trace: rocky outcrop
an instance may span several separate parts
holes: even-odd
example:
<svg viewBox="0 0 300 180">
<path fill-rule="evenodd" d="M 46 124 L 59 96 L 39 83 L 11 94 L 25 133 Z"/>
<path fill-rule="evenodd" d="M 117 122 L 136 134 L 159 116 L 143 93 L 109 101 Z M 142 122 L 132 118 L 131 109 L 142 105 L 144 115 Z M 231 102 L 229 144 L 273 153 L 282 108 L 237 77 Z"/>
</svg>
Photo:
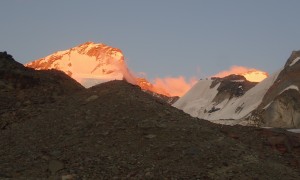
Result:
<svg viewBox="0 0 300 180">
<path fill-rule="evenodd" d="M 279 74 L 276 80 L 273 84 L 268 90 L 263 99 L 261 104 L 257 109 L 259 116 L 260 114 L 261 125 L 266 126 L 276 127 L 295 128 L 300 128 L 300 91 L 299 93 L 300 85 L 300 51 L 294 51 L 288 59 L 284 67 Z"/>
<path fill-rule="evenodd" d="M 246 92 L 257 84 L 256 82 L 251 82 L 247 80 L 244 76 L 238 75 L 233 75 L 230 75 L 223 78 L 217 78 L 213 77 L 212 80 L 214 80 L 211 85 L 210 88 L 214 88 L 215 86 L 219 84 L 218 89 L 217 87 L 218 92 L 216 96 L 213 100 L 213 102 L 218 103 L 216 104 L 220 103 L 226 99 L 231 99 L 235 97 L 239 97 L 244 95 Z"/>
<path fill-rule="evenodd" d="M 264 126 L 273 127 L 294 128 L 299 128 L 300 126 L 300 99 L 299 92 L 295 90 L 287 90 L 278 96 L 266 107 L 262 113 L 263 120 L 263 124 Z"/>
</svg>

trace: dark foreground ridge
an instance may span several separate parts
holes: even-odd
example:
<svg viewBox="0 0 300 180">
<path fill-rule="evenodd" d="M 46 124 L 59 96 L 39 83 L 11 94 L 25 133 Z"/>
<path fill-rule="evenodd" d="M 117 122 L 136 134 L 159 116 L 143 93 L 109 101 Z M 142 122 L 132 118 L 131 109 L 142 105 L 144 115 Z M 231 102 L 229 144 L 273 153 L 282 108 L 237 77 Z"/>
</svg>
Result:
<svg viewBox="0 0 300 180">
<path fill-rule="evenodd" d="M 55 102 L 58 99 L 68 94 L 85 89 L 80 84 L 62 72 L 55 70 L 45 70 L 37 71 L 33 69 L 25 67 L 21 64 L 15 61 L 12 56 L 4 52 L 0 52 L 0 129 L 6 129 L 11 123 L 25 120 L 35 115 L 38 115 L 38 112 L 43 109 L 43 105 Z"/>
<path fill-rule="evenodd" d="M 14 110 L 26 109 L 27 117 L 15 120 L 0 131 L 0 178 L 29 179 L 51 178 L 56 179 L 159 179 L 295 179 L 299 179 L 300 145 L 300 138 L 297 134 L 289 133 L 280 129 L 261 129 L 250 127 L 235 126 L 231 127 L 218 125 L 192 117 L 162 101 L 142 91 L 137 87 L 122 81 L 113 81 L 86 89 L 79 87 L 75 90 L 60 94 L 50 102 L 46 101 L 42 103 L 32 100 L 29 91 L 42 99 L 44 94 L 37 93 L 42 86 L 38 85 L 25 91 L 14 88 L 6 88 L 6 91 L 0 91 L 1 98 L 5 95 L 16 96 L 21 92 L 25 94 L 18 104 L 13 104 L 8 107 L 4 104 L 0 104 L 0 120 L 10 122 L 12 117 L 5 114 Z M 1 80 L 5 86 L 7 81 Z M 49 72 L 49 77 L 53 74 Z M 70 80 L 74 86 L 74 81 Z"/>
</svg>

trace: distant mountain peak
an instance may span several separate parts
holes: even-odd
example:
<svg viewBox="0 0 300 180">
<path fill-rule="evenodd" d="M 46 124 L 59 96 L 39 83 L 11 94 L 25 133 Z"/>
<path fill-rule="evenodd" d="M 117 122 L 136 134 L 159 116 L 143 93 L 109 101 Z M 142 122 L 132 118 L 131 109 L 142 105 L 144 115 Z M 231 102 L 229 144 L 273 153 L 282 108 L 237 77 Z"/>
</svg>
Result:
<svg viewBox="0 0 300 180">
<path fill-rule="evenodd" d="M 120 80 L 125 79 L 129 82 L 135 84 L 133 76 L 128 69 L 124 60 L 124 56 L 121 50 L 117 48 L 111 47 L 102 43 L 96 43 L 89 41 L 69 49 L 61 51 L 56 52 L 43 58 L 31 62 L 25 65 L 38 70 L 45 69 L 55 69 L 60 70 L 64 72 L 82 84 L 86 87 L 88 87 L 104 82 L 112 80 Z"/>
<path fill-rule="evenodd" d="M 113 80 L 121 80 L 125 79 L 129 83 L 140 86 L 143 90 L 165 95 L 166 97 L 171 95 L 163 89 L 156 88 L 148 81 L 144 78 L 139 78 L 134 75 L 129 69 L 125 61 L 123 53 L 120 49 L 112 47 L 102 43 L 96 43 L 89 41 L 69 49 L 61 51 L 58 51 L 45 57 L 28 63 L 26 66 L 33 68 L 37 70 L 54 69 L 60 70 L 64 72 L 73 78 L 84 86 L 88 88 L 97 84 Z"/>
</svg>

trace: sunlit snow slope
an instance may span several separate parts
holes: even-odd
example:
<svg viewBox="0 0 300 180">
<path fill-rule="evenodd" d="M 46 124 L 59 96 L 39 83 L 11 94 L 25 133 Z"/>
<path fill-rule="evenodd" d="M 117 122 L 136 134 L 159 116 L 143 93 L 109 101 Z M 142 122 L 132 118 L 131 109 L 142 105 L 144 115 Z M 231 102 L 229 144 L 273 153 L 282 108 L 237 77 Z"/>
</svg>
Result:
<svg viewBox="0 0 300 180">
<path fill-rule="evenodd" d="M 124 57 L 122 51 L 116 48 L 110 47 L 104 44 L 96 44 L 92 42 L 87 42 L 71 49 L 57 52 L 46 57 L 26 64 L 25 66 L 34 68 L 38 70 L 45 69 L 55 69 L 63 71 L 70 76 L 82 84 L 86 87 L 88 87 L 104 82 L 112 80 L 121 80 L 125 78 L 132 83 L 135 83 L 135 78 L 131 74 L 126 66 L 124 61 Z"/>
</svg>

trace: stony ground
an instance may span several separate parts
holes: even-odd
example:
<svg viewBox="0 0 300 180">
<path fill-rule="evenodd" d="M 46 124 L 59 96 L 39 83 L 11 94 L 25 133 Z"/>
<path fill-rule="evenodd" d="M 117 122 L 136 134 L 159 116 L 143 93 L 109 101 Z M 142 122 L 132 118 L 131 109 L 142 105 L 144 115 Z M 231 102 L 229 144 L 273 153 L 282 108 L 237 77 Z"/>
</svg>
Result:
<svg viewBox="0 0 300 180">
<path fill-rule="evenodd" d="M 122 81 L 114 81 L 64 96 L 51 103 L 40 104 L 37 112 L 34 103 L 30 102 L 28 108 L 33 115 L 21 122 L 13 123 L 0 131 L 0 158 L 0 177 L 34 179 L 48 178 L 81 179 L 182 179 L 299 179 L 300 143 L 299 136 L 279 129 L 269 130 L 238 126 L 232 127 L 218 125 L 194 118 L 143 92 L 137 87 Z"/>
<path fill-rule="evenodd" d="M 281 129 L 261 129 L 252 127 L 234 126 L 224 126 L 193 118 L 163 101 L 143 91 L 138 87 L 122 81 L 114 81 L 99 85 L 89 89 L 85 89 L 65 75 L 55 71 L 36 72 L 16 64 L 12 65 L 13 59 L 6 54 L 0 53 L 0 167 L 0 179 L 148 179 L 300 179 L 300 136 Z"/>
</svg>

